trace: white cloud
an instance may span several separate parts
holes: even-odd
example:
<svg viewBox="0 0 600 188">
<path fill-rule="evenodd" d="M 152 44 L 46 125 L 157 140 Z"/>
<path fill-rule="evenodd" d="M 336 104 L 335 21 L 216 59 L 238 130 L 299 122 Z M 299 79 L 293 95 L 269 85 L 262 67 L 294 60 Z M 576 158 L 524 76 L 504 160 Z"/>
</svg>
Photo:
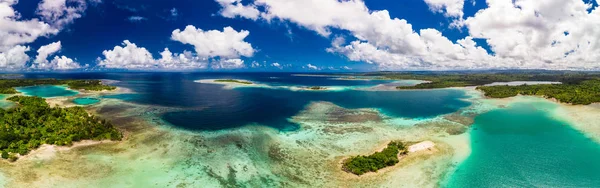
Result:
<svg viewBox="0 0 600 188">
<path fill-rule="evenodd" d="M 114 68 L 137 69 L 153 69 L 158 67 L 156 62 L 149 51 L 145 48 L 139 47 L 135 44 L 127 40 L 122 43 L 123 46 L 115 46 L 113 50 L 107 50 L 103 51 L 104 59 L 101 59 L 98 65 L 107 68 Z"/>
<path fill-rule="evenodd" d="M 39 4 L 37 10 L 37 14 L 41 16 L 44 21 L 51 24 L 54 28 L 62 29 L 66 25 L 73 23 L 74 20 L 82 17 L 82 15 L 87 8 L 87 4 L 85 0 L 42 0 Z"/>
<path fill-rule="evenodd" d="M 306 65 L 308 69 L 317 70 L 319 70 L 319 68 L 311 64 L 308 64 Z"/>
<path fill-rule="evenodd" d="M 179 14 L 177 9 L 176 8 L 172 8 L 170 11 L 171 17 L 177 17 Z"/>
<path fill-rule="evenodd" d="M 130 22 L 141 22 L 147 20 L 147 18 L 140 16 L 131 16 L 126 19 Z"/>
<path fill-rule="evenodd" d="M 341 36 L 333 38 L 332 47 L 328 48 L 328 52 L 341 54 L 353 61 L 361 61 L 378 65 L 382 69 L 469 69 L 514 68 L 579 69 L 600 69 L 600 11 L 581 0 L 487 0 L 488 8 L 479 11 L 475 16 L 463 19 L 462 8 L 465 2 L 456 0 L 426 0 L 432 10 L 443 13 L 449 17 L 459 18 L 452 25 L 458 27 L 464 26 L 468 28 L 470 36 L 453 42 L 434 29 L 423 29 L 416 32 L 405 19 L 392 18 L 387 10 L 371 10 L 360 0 L 341 1 L 337 0 L 255 0 L 245 5 L 230 1 L 231 5 L 242 6 L 247 9 L 260 10 L 259 19 L 269 22 L 276 20 L 293 23 L 316 32 L 325 37 L 329 37 L 333 30 L 347 31 L 354 40 L 347 43 Z M 492 49 L 494 55 L 488 54 L 486 50 L 477 44 L 473 39 L 485 39 Z M 254 19 L 251 15 L 237 14 L 236 16 Z M 230 5 L 219 3 L 225 8 Z"/>
<path fill-rule="evenodd" d="M 123 47 L 117 46 L 112 50 L 103 51 L 104 58 L 99 58 L 99 66 L 107 68 L 138 69 L 200 69 L 207 68 L 209 63 L 211 68 L 216 69 L 233 69 L 245 67 L 244 62 L 240 57 L 251 57 L 255 52 L 250 43 L 243 41 L 250 33 L 243 30 L 239 32 L 230 27 L 225 27 L 223 31 L 212 30 L 206 31 L 194 27 L 190 25 L 183 30 L 177 29 L 172 32 L 172 40 L 191 45 L 195 47 L 195 53 L 188 51 L 181 53 L 173 53 L 167 48 L 160 54 L 162 59 L 154 59 L 152 55 L 149 51 L 126 40 L 123 44 Z"/>
<path fill-rule="evenodd" d="M 223 8 L 220 12 L 220 14 L 224 17 L 230 18 L 234 18 L 238 16 L 251 19 L 254 20 L 258 19 L 260 14 L 259 10 L 257 10 L 255 6 L 251 5 L 247 6 L 242 5 L 241 0 L 216 0 Z"/>
<path fill-rule="evenodd" d="M 274 67 L 281 69 L 283 68 L 282 65 L 276 62 L 274 63 L 272 63 L 271 66 Z"/>
<path fill-rule="evenodd" d="M 212 62 L 212 68 L 215 69 L 236 69 L 245 67 L 244 62 L 243 60 L 239 59 L 228 59 L 224 60 L 216 61 Z"/>
<path fill-rule="evenodd" d="M 4 71 L 9 70 L 18 70 L 24 68 L 26 63 L 30 60 L 30 58 L 25 52 L 29 51 L 30 49 L 29 47 L 21 46 L 16 46 L 4 52 L 0 52 L 0 70 Z"/>
<path fill-rule="evenodd" d="M 64 56 L 55 56 L 53 60 L 51 62 L 51 68 L 57 70 L 62 70 L 77 69 L 82 68 L 80 64 L 76 62 L 71 59 Z"/>
<path fill-rule="evenodd" d="M 35 60 L 34 63 L 39 65 L 42 64 L 47 64 L 48 62 L 47 58 L 57 52 L 61 50 L 62 46 L 60 41 L 52 43 L 44 46 L 42 46 L 37 50 L 38 55 L 37 55 Z"/>
<path fill-rule="evenodd" d="M 465 0 L 424 0 L 429 7 L 433 12 L 442 13 L 447 17 L 462 18 L 464 14 L 463 11 L 464 4 Z"/>
<path fill-rule="evenodd" d="M 231 59 L 239 58 L 240 56 L 251 57 L 255 51 L 250 43 L 243 41 L 249 35 L 248 31 L 243 30 L 239 32 L 230 27 L 225 27 L 223 31 L 213 30 L 205 31 L 190 25 L 182 31 L 178 28 L 172 32 L 172 40 L 178 41 L 184 44 L 188 44 L 193 45 L 198 56 L 211 58 L 216 57 Z"/>
<path fill-rule="evenodd" d="M 63 70 L 83 68 L 79 64 L 70 58 L 63 56 L 56 56 L 50 61 L 48 61 L 48 57 L 60 51 L 62 47 L 61 42 L 60 41 L 41 46 L 37 51 L 38 54 L 35 59 L 30 68 L 36 69 L 55 70 Z"/>
<path fill-rule="evenodd" d="M 44 36 L 46 37 L 52 35 L 57 34 L 59 30 L 52 27 L 48 24 L 38 20 L 39 19 L 22 20 L 20 14 L 12 7 L 18 2 L 15 0 L 9 1 L 3 0 L 5 1 L 0 1 L 0 40 L 0 52 L 5 52 L 16 47 L 17 45 L 21 45 L 30 43 L 34 41 L 38 38 Z"/>
<path fill-rule="evenodd" d="M 203 69 L 207 67 L 207 60 L 196 56 L 190 51 L 185 51 L 182 53 L 177 54 L 173 54 L 168 48 L 164 48 L 166 49 L 160 53 L 161 57 L 158 61 L 159 62 L 159 66 L 168 69 L 180 69 L 178 70 L 187 69 Z"/>
<path fill-rule="evenodd" d="M 255 61 L 254 60 L 251 64 L 251 67 L 254 68 L 261 67 L 260 63 L 259 63 Z"/>
</svg>

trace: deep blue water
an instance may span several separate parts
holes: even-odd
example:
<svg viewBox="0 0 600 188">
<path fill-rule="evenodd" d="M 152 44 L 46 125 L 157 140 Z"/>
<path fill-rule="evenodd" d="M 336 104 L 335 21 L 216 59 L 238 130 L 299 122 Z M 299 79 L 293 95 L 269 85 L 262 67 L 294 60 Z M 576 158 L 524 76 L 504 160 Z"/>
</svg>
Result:
<svg viewBox="0 0 600 188">
<path fill-rule="evenodd" d="M 327 77 L 314 77 L 296 76 L 286 73 L 95 73 L 89 74 L 35 74 L 25 75 L 29 78 L 51 77 L 58 78 L 93 79 L 108 79 L 121 81 L 113 85 L 132 89 L 138 94 L 124 94 L 108 96 L 104 98 L 116 98 L 136 103 L 181 108 L 181 111 L 167 113 L 162 116 L 164 120 L 178 127 L 193 130 L 216 130 L 233 128 L 255 123 L 272 127 L 282 130 L 294 130 L 299 126 L 287 120 L 297 114 L 308 104 L 312 101 L 329 101 L 346 108 L 378 108 L 388 115 L 399 117 L 414 118 L 426 118 L 453 112 L 470 104 L 460 99 L 466 97 L 463 91 L 455 90 L 415 91 L 357 91 L 351 90 L 334 92 L 293 91 L 282 89 L 252 88 L 222 89 L 221 85 L 197 83 L 193 80 L 206 79 L 219 79 L 226 78 L 250 80 L 271 85 L 308 86 L 370 86 L 389 83 L 391 81 L 338 80 Z"/>
</svg>

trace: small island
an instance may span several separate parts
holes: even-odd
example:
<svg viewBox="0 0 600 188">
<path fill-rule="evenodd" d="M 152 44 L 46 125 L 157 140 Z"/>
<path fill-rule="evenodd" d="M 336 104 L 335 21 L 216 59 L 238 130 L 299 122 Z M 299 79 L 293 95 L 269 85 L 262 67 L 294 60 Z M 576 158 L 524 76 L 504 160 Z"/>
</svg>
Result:
<svg viewBox="0 0 600 188">
<path fill-rule="evenodd" d="M 458 87 L 467 87 L 471 86 L 483 92 L 485 96 L 492 98 L 505 98 L 523 95 L 539 96 L 554 99 L 563 103 L 578 105 L 586 105 L 600 102 L 600 73 L 595 72 L 559 71 L 533 71 L 516 72 L 512 71 L 486 72 L 444 72 L 432 73 L 410 72 L 390 72 L 368 73 L 363 76 L 380 76 L 387 79 L 398 80 L 424 80 L 429 82 L 422 83 L 412 86 L 399 86 L 395 88 L 402 90 L 421 89 L 436 89 Z M 520 82 L 533 82 L 537 81 L 550 82 L 549 84 L 496 85 L 492 83 L 505 82 Z"/>
<path fill-rule="evenodd" d="M 71 107 L 67 108 L 55 107 L 50 107 L 48 103 L 44 99 L 39 97 L 19 96 L 15 96 L 5 99 L 19 104 L 15 107 L 10 109 L 0 109 L 0 147 L 1 157 L 8 160 L 13 161 L 17 160 L 19 156 L 25 155 L 44 144 L 63 146 L 71 145 L 74 142 L 84 140 L 121 140 L 123 137 L 122 133 L 116 129 L 114 125 L 107 121 L 91 115 L 81 107 Z"/>
<path fill-rule="evenodd" d="M 388 144 L 386 148 L 381 151 L 368 156 L 357 156 L 347 159 L 343 164 L 342 169 L 347 172 L 352 173 L 359 176 L 368 172 L 376 172 L 379 170 L 387 167 L 396 165 L 399 161 L 398 155 L 407 155 L 408 151 L 404 143 L 397 141 L 393 141 Z"/>
<path fill-rule="evenodd" d="M 230 83 L 242 84 L 249 85 L 253 84 L 252 82 L 246 81 L 237 80 L 231 79 L 217 79 L 219 80 L 214 80 L 214 82 Z"/>
<path fill-rule="evenodd" d="M 589 80 L 571 84 L 532 85 L 527 85 L 509 86 L 505 85 L 489 86 L 481 86 L 476 88 L 484 92 L 485 96 L 493 98 L 504 98 L 513 97 L 519 95 L 532 95 L 555 99 L 561 102 L 576 105 L 588 105 L 594 103 L 600 102 L 600 80 Z"/>
<path fill-rule="evenodd" d="M 111 86 L 103 84 L 101 80 L 68 80 L 46 79 L 0 79 L 0 94 L 16 94 L 19 92 L 14 88 L 17 87 L 35 86 L 42 85 L 67 85 L 70 89 L 81 90 L 96 91 L 111 90 L 115 90 L 116 88 L 115 86 Z"/>
<path fill-rule="evenodd" d="M 312 90 L 327 90 L 327 88 L 326 87 L 316 86 L 311 86 L 313 87 L 309 87 L 305 89 Z"/>
</svg>

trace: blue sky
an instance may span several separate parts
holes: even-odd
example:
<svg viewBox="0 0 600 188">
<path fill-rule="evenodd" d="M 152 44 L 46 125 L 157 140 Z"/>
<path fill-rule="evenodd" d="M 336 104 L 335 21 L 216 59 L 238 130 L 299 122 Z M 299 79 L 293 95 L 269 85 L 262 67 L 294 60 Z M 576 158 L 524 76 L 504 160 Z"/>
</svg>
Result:
<svg viewBox="0 0 600 188">
<path fill-rule="evenodd" d="M 9 50 L 19 46 L 28 47 L 25 53 L 30 59 L 21 67 L 0 65 L 0 70 L 49 71 L 57 70 L 61 67 L 72 67 L 76 70 L 163 70 L 171 68 L 178 71 L 353 71 L 523 68 L 574 69 L 598 69 L 597 59 L 584 54 L 597 52 L 598 35 L 593 33 L 598 26 L 587 30 L 582 26 L 598 23 L 589 20 L 600 14 L 595 9 L 597 3 L 593 0 L 550 0 L 541 4 L 531 0 L 509 0 L 499 3 L 503 0 L 465 0 L 383 0 L 347 1 L 329 0 L 304 2 L 296 0 L 288 1 L 298 3 L 297 8 L 316 11 L 314 7 L 327 7 L 319 3 L 328 2 L 343 14 L 346 7 L 349 11 L 364 10 L 364 14 L 333 15 L 325 12 L 312 12 L 323 18 L 310 18 L 310 12 L 288 13 L 281 0 L 112 0 L 23 0 L 19 1 L 7 0 L 6 4 L 21 15 L 9 18 L 16 22 L 39 19 L 58 31 L 49 31 L 29 41 L 6 44 L 0 53 L 9 58 Z M 201 55 L 201 45 L 222 45 L 216 41 L 195 42 L 190 39 L 173 40 L 173 32 L 177 29 L 183 30 L 190 25 L 197 29 L 183 34 L 202 33 L 210 30 L 223 31 L 225 27 L 231 27 L 236 33 L 249 32 L 240 42 L 251 44 L 251 52 L 241 52 L 241 47 L 233 45 L 224 52 L 213 52 L 209 55 Z M 124 66 L 129 59 L 114 49 L 118 46 L 124 47 L 125 39 L 148 52 L 152 56 L 139 61 L 140 66 Z M 186 60 L 197 61 L 193 66 L 161 65 L 161 53 L 167 47 L 174 57 L 187 51 Z M 35 60 L 40 47 L 60 41 L 60 47 L 49 52 L 46 65 L 42 66 Z M 63 5 L 47 8 L 49 12 L 60 12 L 58 19 L 65 18 L 65 24 L 52 17 L 44 17 L 40 8 L 44 2 L 50 5 L 51 1 Z M 242 11 L 229 14 L 223 13 L 229 5 L 257 11 L 262 15 L 246 16 Z M 380 25 L 373 23 L 374 12 L 386 10 L 390 17 Z M 578 31 L 571 31 L 583 37 L 564 38 L 564 27 L 582 27 Z M 560 24 L 551 23 L 562 16 L 575 13 L 580 14 L 578 19 L 568 20 Z M 65 7 L 79 7 L 80 17 L 69 19 Z M 110 59 L 102 52 L 115 50 L 114 59 Z M 450 7 L 460 4 L 459 13 L 451 13 Z M 70 61 L 51 61 L 54 56 L 63 57 Z M 406 31 L 407 24 L 414 34 L 398 34 Z M 563 8 L 564 14 L 550 15 Z M 514 13 L 514 18 L 502 15 L 503 11 L 508 14 Z M 565 54 L 554 57 L 547 56 L 558 52 Z M 411 42 L 412 37 L 418 37 L 419 42 Z M 342 41 L 337 47 L 333 43 L 338 39 Z M 11 36 L 0 36 L 4 40 L 9 40 Z M 432 29 L 427 36 L 423 29 Z M 443 52 L 454 47 L 456 51 Z M 470 41 L 475 42 L 473 46 L 466 44 Z M 458 42 L 468 38 L 465 44 Z M 509 38 L 499 34 L 513 35 Z M 582 48 L 583 43 L 591 47 Z M 486 19 L 499 18 L 487 22 Z M 323 27 L 327 33 L 320 32 Z"/>
</svg>

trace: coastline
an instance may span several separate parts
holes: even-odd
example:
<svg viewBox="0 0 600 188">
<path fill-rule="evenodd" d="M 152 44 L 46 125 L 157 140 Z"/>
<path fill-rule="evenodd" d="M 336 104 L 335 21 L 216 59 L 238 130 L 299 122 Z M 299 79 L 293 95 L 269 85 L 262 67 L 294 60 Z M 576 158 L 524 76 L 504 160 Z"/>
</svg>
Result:
<svg viewBox="0 0 600 188">
<path fill-rule="evenodd" d="M 270 186 L 357 187 L 377 186 L 386 187 L 441 187 L 456 169 L 471 153 L 470 129 L 460 135 L 451 135 L 444 131 L 443 127 L 459 125 L 441 116 L 423 121 L 408 121 L 401 123 L 375 109 L 345 109 L 332 103 L 318 102 L 309 105 L 302 111 L 290 118 L 301 125 L 301 129 L 295 132 L 282 132 L 260 125 L 251 125 L 224 131 L 185 131 L 167 126 L 153 113 L 166 109 L 162 107 L 127 103 L 116 99 L 104 99 L 87 110 L 99 116 L 106 116 L 117 122 L 119 127 L 127 129 L 124 140 L 120 142 L 106 142 L 83 144 L 66 148 L 46 146 L 17 161 L 18 165 L 0 165 L 0 169 L 10 177 L 9 186 L 69 186 L 80 187 L 95 185 L 100 187 L 109 185 L 125 187 L 133 185 L 162 187 L 189 186 L 205 186 L 209 187 L 255 185 L 263 179 L 269 179 Z M 437 144 L 432 151 L 421 151 L 405 157 L 395 166 L 383 169 L 376 173 L 369 173 L 360 177 L 341 171 L 341 162 L 344 157 L 367 154 L 383 149 L 389 140 L 431 140 Z M 457 113 L 480 113 L 529 98 L 535 98 L 529 102 L 544 101 L 548 103 L 548 99 L 521 96 L 508 99 L 486 99 L 481 92 L 472 88 L 449 88 L 464 90 L 469 97 L 462 100 L 471 101 L 472 105 Z M 551 111 L 568 118 L 573 114 L 583 116 L 569 120 L 589 123 L 585 127 L 593 128 L 592 120 L 588 115 L 597 114 L 600 110 L 584 108 L 571 109 L 565 104 L 564 111 Z M 340 109 L 359 118 L 345 118 L 333 117 L 329 112 Z M 374 112 L 380 118 L 371 118 Z M 191 178 L 190 174 L 200 177 Z M 227 162 L 222 161 L 226 156 Z"/>
</svg>

